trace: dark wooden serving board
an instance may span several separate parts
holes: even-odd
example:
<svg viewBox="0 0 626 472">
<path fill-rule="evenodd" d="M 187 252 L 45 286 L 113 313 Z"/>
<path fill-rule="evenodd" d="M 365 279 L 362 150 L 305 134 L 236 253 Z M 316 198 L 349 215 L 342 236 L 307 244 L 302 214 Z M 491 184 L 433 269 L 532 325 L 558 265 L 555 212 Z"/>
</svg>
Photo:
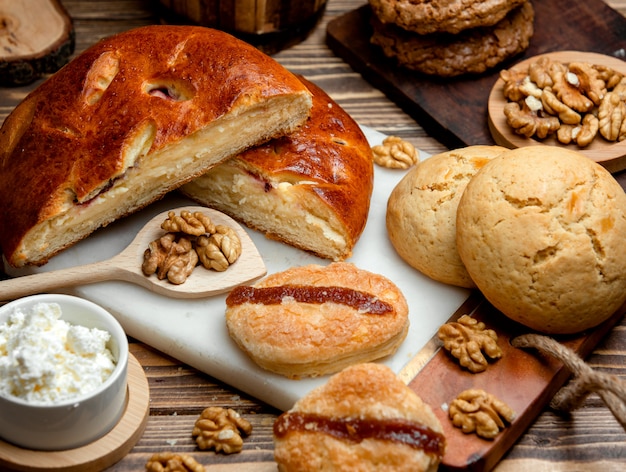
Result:
<svg viewBox="0 0 626 472">
<path fill-rule="evenodd" d="M 495 144 L 488 127 L 487 108 L 489 94 L 498 77 L 499 68 L 481 76 L 450 79 L 432 78 L 397 67 L 393 61 L 385 57 L 379 49 L 368 42 L 371 34 L 370 20 L 371 12 L 369 4 L 329 21 L 327 29 L 327 43 L 332 50 L 415 119 L 427 132 L 449 148 L 478 144 Z M 525 53 L 503 64 L 500 68 L 506 68 L 520 60 L 551 51 L 566 50 L 589 51 L 624 58 L 626 54 L 626 19 L 601 0 L 535 0 L 533 4 L 535 11 L 535 31 L 530 46 Z"/>
</svg>

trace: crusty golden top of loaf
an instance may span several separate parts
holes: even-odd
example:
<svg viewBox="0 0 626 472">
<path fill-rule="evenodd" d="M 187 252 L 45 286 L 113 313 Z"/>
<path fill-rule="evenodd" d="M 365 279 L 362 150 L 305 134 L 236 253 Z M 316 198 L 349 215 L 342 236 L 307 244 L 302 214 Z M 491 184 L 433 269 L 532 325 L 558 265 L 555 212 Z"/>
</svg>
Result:
<svg viewBox="0 0 626 472">
<path fill-rule="evenodd" d="M 313 105 L 310 118 L 296 132 L 273 140 L 264 145 L 251 148 L 237 157 L 237 163 L 257 177 L 275 182 L 304 183 L 300 188 L 313 194 L 331 209 L 344 226 L 350 252 L 343 257 L 349 256 L 353 246 L 359 238 L 366 224 L 369 210 L 374 178 L 373 159 L 368 141 L 354 119 L 327 95 L 320 87 L 301 77 L 299 78 L 313 94 Z"/>
<path fill-rule="evenodd" d="M 102 40 L 84 52 L 33 91 L 6 120 L 0 133 L 0 242 L 5 255 L 13 265 L 45 262 L 49 255 L 42 246 L 43 257 L 16 253 L 26 233 L 36 225 L 65 212 L 68 206 L 89 206 L 97 196 L 107 191 L 132 168 L 139 170 L 150 156 L 162 151 L 227 116 L 234 121 L 247 110 L 255 107 L 260 117 L 258 126 L 268 128 L 262 106 L 275 97 L 305 95 L 310 109 L 310 94 L 298 79 L 275 61 L 251 46 L 223 32 L 201 27 L 156 25 L 134 29 Z M 308 115 L 301 106 L 296 110 L 273 112 L 283 115 L 281 125 L 271 129 L 262 129 L 247 142 L 234 131 L 230 140 L 242 142 L 223 145 L 216 157 L 211 156 L 211 143 L 204 149 L 191 142 L 174 157 L 192 154 L 196 161 L 179 174 L 167 172 L 180 164 L 171 155 L 161 172 L 163 182 L 133 196 L 134 202 L 120 203 L 122 209 L 99 218 L 98 224 L 103 225 L 145 205 L 247 147 L 294 130 Z M 252 125 L 241 123 L 245 133 Z"/>
</svg>

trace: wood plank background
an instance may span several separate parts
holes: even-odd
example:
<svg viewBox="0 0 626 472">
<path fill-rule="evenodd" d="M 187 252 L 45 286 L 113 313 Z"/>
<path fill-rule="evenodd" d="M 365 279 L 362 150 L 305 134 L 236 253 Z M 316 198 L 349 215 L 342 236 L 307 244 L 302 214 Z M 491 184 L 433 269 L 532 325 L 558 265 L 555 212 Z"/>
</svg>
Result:
<svg viewBox="0 0 626 472">
<path fill-rule="evenodd" d="M 131 351 L 142 364 L 150 385 L 150 415 L 145 433 L 129 455 L 109 469 L 117 471 L 142 471 L 149 456 L 155 452 L 174 451 L 190 454 L 209 471 L 276 471 L 273 459 L 272 424 L 280 412 L 141 343 L 131 342 Z M 626 434 L 597 396 L 592 396 L 570 417 L 563 417 L 546 408 L 494 470 L 498 472 L 597 471 L 623 471 L 626 460 Z M 274 57 L 292 71 L 303 75 L 323 88 L 359 122 L 387 134 L 399 136 L 410 141 L 418 148 L 430 153 L 448 150 L 446 144 L 434 138 L 412 117 L 406 113 L 380 90 L 374 87 L 340 57 L 336 56 L 326 44 L 326 26 L 328 22 L 365 4 L 364 0 L 329 0 L 324 17 L 307 40 L 289 49 L 276 53 Z M 77 53 L 103 37 L 134 27 L 161 21 L 155 7 L 156 0 L 62 0 L 74 20 Z M 253 434 L 247 439 L 242 453 L 229 456 L 199 451 L 191 437 L 191 430 L 198 415 L 207 405 L 235 408 L 253 424 Z M 587 359 L 592 368 L 626 379 L 626 322 L 622 321 Z M 4 118 L 32 87 L 0 89 L 0 121 Z M 608 5 L 626 15 L 626 0 L 606 0 Z M 555 28 L 564 19 L 555 18 Z M 569 2 L 562 2 L 564 10 Z"/>
</svg>

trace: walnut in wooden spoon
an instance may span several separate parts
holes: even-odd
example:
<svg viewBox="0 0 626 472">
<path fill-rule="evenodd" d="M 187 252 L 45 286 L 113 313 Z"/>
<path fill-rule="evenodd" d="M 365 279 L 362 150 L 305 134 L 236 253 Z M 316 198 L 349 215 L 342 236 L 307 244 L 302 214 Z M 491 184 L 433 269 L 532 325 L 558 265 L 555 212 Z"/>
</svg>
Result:
<svg viewBox="0 0 626 472">
<path fill-rule="evenodd" d="M 0 282 L 0 301 L 7 301 L 31 294 L 51 291 L 56 289 L 111 280 L 119 280 L 131 282 L 144 287 L 153 292 L 175 298 L 202 298 L 229 291 L 232 287 L 256 280 L 266 274 L 266 267 L 256 247 L 248 235 L 239 224 L 229 217 L 220 212 L 203 207 L 190 206 L 174 209 L 177 214 L 184 210 L 192 212 L 199 211 L 207 215 L 217 225 L 225 225 L 235 230 L 241 242 L 242 250 L 240 257 L 227 270 L 220 272 L 199 267 L 180 285 L 173 284 L 166 279 L 160 281 L 155 275 L 145 276 L 142 271 L 143 255 L 149 244 L 166 233 L 160 226 L 167 218 L 168 212 L 164 212 L 151 219 L 139 232 L 135 238 L 124 251 L 107 260 L 84 265 L 18 277 Z"/>
</svg>

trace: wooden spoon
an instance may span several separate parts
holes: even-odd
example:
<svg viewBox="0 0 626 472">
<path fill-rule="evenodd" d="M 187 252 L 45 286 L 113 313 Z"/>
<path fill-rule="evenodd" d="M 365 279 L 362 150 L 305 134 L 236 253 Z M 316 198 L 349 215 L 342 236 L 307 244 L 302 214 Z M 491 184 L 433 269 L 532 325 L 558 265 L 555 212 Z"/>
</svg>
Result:
<svg viewBox="0 0 626 472">
<path fill-rule="evenodd" d="M 147 276 L 142 273 L 143 254 L 150 242 L 166 233 L 160 226 L 167 217 L 168 211 L 164 212 L 151 219 L 139 232 L 135 238 L 124 251 L 107 260 L 74 267 L 18 277 L 0 282 L 0 301 L 6 301 L 32 294 L 50 291 L 66 287 L 81 285 L 110 280 L 119 280 L 131 282 L 144 287 L 155 293 L 175 298 L 200 298 L 226 292 L 236 286 L 258 279 L 266 274 L 266 267 L 256 247 L 248 235 L 239 224 L 223 213 L 203 207 L 188 206 L 170 210 L 178 214 L 185 209 L 191 212 L 199 211 L 209 216 L 215 225 L 224 225 L 233 228 L 239 237 L 242 245 L 242 253 L 236 262 L 223 272 L 208 270 L 201 266 L 197 267 L 184 283 L 176 285 L 166 280 L 159 280 L 156 275 Z"/>
</svg>

